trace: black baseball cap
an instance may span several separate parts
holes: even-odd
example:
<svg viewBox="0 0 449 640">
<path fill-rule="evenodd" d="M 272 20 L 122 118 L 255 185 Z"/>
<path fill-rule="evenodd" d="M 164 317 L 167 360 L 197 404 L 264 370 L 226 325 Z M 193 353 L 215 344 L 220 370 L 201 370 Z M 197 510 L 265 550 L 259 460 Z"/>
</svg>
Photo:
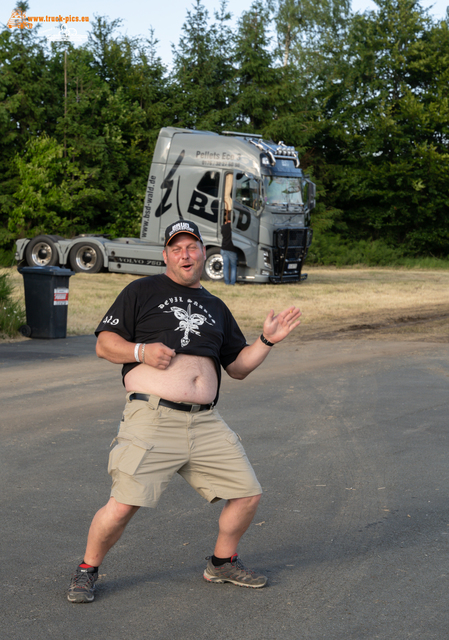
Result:
<svg viewBox="0 0 449 640">
<path fill-rule="evenodd" d="M 200 232 L 196 224 L 190 221 L 186 220 L 180 220 L 173 223 L 166 228 L 165 233 L 165 238 L 164 247 L 167 246 L 174 236 L 181 233 L 186 233 L 192 235 L 203 244 L 203 240 Z"/>
</svg>

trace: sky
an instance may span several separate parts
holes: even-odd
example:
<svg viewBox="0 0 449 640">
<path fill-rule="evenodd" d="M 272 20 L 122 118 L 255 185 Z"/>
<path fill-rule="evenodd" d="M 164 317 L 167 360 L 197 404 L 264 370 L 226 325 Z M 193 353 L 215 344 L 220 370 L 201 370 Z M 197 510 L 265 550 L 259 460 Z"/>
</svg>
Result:
<svg viewBox="0 0 449 640">
<path fill-rule="evenodd" d="M 130 36 L 149 37 L 149 30 L 152 26 L 159 43 L 156 51 L 166 65 L 170 65 L 172 58 L 171 44 L 178 44 L 183 24 L 187 15 L 187 11 L 193 8 L 193 0 L 165 0 L 162 4 L 153 0 L 145 4 L 140 0 L 129 0 L 125 2 L 117 0 L 28 0 L 29 6 L 27 17 L 62 17 L 71 39 L 80 43 L 85 41 L 90 28 L 88 22 L 81 22 L 82 17 L 92 20 L 94 15 L 107 16 L 112 20 L 118 18 L 123 21 L 120 31 Z M 421 0 L 421 7 L 432 8 L 429 13 L 436 19 L 444 18 L 449 0 Z M 228 10 L 232 13 L 235 24 L 242 13 L 251 6 L 252 0 L 228 0 Z M 0 12 L 0 21 L 2 25 L 7 24 L 17 0 L 3 0 Z M 49 38 L 60 37 L 57 22 L 43 22 L 41 33 Z M 352 0 L 352 8 L 355 13 L 375 9 L 376 5 L 370 0 Z M 213 12 L 219 8 L 219 0 L 203 0 L 203 3 L 207 8 L 212 18 Z M 72 17 L 66 23 L 64 19 Z"/>
</svg>

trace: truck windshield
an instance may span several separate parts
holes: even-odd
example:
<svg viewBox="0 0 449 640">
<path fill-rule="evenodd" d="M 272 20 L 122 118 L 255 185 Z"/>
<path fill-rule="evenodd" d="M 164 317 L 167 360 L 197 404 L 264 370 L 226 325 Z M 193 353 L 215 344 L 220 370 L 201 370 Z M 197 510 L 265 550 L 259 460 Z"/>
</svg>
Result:
<svg viewBox="0 0 449 640">
<path fill-rule="evenodd" d="M 304 205 L 306 183 L 299 177 L 269 176 L 264 176 L 264 200 L 267 205 L 280 205 L 285 204 L 300 205 Z"/>
</svg>

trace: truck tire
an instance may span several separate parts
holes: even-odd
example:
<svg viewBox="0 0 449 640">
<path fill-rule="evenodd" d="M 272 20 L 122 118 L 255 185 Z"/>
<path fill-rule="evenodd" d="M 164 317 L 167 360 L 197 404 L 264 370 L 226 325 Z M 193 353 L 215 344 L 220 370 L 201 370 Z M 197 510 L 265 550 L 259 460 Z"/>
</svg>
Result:
<svg viewBox="0 0 449 640">
<path fill-rule="evenodd" d="M 42 267 L 47 266 L 56 266 L 59 262 L 59 257 L 56 245 L 56 237 L 45 235 L 39 235 L 32 239 L 26 247 L 25 256 L 28 265 L 32 267 L 38 266 Z"/>
<path fill-rule="evenodd" d="M 219 281 L 223 280 L 223 261 L 222 257 L 220 253 L 220 248 L 216 247 L 212 247 L 207 250 L 206 255 L 206 259 L 203 270 L 202 279 L 206 281 Z"/>
<path fill-rule="evenodd" d="M 87 242 L 76 244 L 71 250 L 69 256 L 69 260 L 72 270 L 79 273 L 88 273 L 93 274 L 98 273 L 103 269 L 104 261 L 101 251 L 96 244 Z"/>
</svg>

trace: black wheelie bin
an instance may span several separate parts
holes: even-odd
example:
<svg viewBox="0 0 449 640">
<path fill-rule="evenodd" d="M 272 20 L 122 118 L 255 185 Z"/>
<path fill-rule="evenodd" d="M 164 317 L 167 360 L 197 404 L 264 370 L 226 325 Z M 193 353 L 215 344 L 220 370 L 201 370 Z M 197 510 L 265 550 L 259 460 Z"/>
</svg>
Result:
<svg viewBox="0 0 449 640">
<path fill-rule="evenodd" d="M 60 338 L 65 338 L 67 333 L 67 320 L 69 285 L 69 278 L 76 273 L 69 269 L 53 266 L 43 267 L 21 267 L 17 270 L 22 274 L 24 280 L 25 300 L 27 324 L 20 327 L 19 332 L 26 337 L 45 339 Z"/>
</svg>

